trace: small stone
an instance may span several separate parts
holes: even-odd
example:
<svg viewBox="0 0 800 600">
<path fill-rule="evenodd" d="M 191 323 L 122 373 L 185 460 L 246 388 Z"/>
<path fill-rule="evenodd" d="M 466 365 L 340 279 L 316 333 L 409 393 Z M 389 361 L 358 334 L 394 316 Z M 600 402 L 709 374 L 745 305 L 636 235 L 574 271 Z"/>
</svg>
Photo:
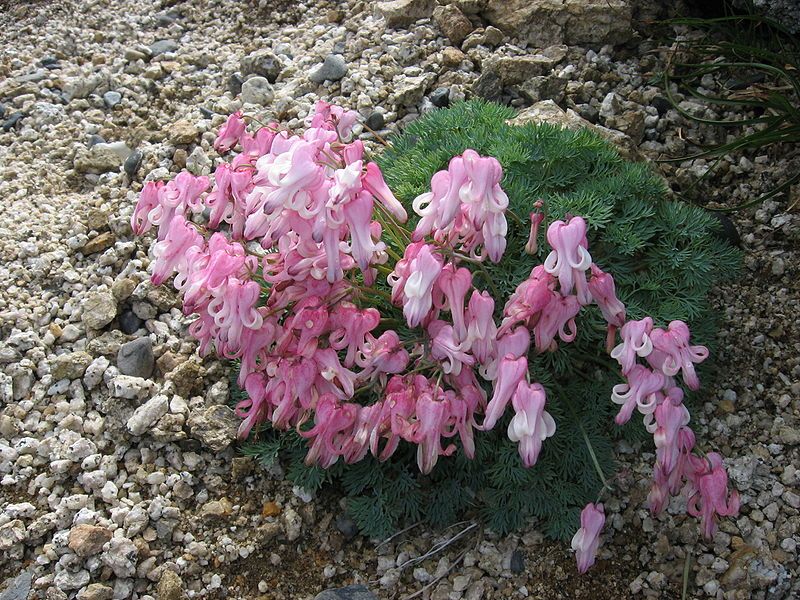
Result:
<svg viewBox="0 0 800 600">
<path fill-rule="evenodd" d="M 93 238 L 86 243 L 82 249 L 82 253 L 86 256 L 104 251 L 113 246 L 116 240 L 116 238 L 114 234 L 110 232 L 103 232 Z"/>
<path fill-rule="evenodd" d="M 168 130 L 169 137 L 172 143 L 176 145 L 186 145 L 195 142 L 199 134 L 197 127 L 194 124 L 187 120 L 179 120 L 172 125 Z"/>
<path fill-rule="evenodd" d="M 281 508 L 276 502 L 272 501 L 268 501 L 263 504 L 261 513 L 263 518 L 269 517 L 273 517 L 278 516 L 281 512 Z"/>
<path fill-rule="evenodd" d="M 224 497 L 218 500 L 213 500 L 206 503 L 200 508 L 200 515 L 207 519 L 221 519 L 229 516 L 232 512 L 232 503 L 226 498 Z"/>
<path fill-rule="evenodd" d="M 112 108 L 120 103 L 122 99 L 122 95 L 118 92 L 112 90 L 107 92 L 103 94 L 103 99 L 105 104 L 108 108 Z"/>
<path fill-rule="evenodd" d="M 30 571 L 24 571 L 13 578 L 6 580 L 3 585 L 3 589 L 0 593 L 0 600 L 27 600 L 29 594 L 31 589 L 32 579 L 32 575 Z"/>
<path fill-rule="evenodd" d="M 529 79 L 522 84 L 519 89 L 520 95 L 529 101 L 534 103 L 544 100 L 551 100 L 558 104 L 564 99 L 567 85 L 567 79 L 559 77 L 554 74 L 543 76 L 536 76 Z"/>
<path fill-rule="evenodd" d="M 77 600 L 112 600 L 114 595 L 114 588 L 98 583 L 91 583 L 77 594 Z"/>
<path fill-rule="evenodd" d="M 102 562 L 111 568 L 115 575 L 120 578 L 126 578 L 131 577 L 135 574 L 138 552 L 138 548 L 130 539 L 123 537 L 114 537 L 108 543 L 108 547 L 101 556 Z"/>
<path fill-rule="evenodd" d="M 241 76 L 256 75 L 266 78 L 270 84 L 275 83 L 278 78 L 285 67 L 283 60 L 267 49 L 261 49 L 253 52 L 242 58 L 240 62 Z"/>
<path fill-rule="evenodd" d="M 385 20 L 387 28 L 392 28 L 407 27 L 412 24 L 421 19 L 431 17 L 436 5 L 435 0 L 393 0 L 387 1 L 377 2 L 375 8 L 376 16 L 383 17 Z"/>
<path fill-rule="evenodd" d="M 152 346 L 152 340 L 148 337 L 143 337 L 121 345 L 117 355 L 117 366 L 121 374 L 148 379 L 152 374 L 155 362 Z"/>
<path fill-rule="evenodd" d="M 433 18 L 444 34 L 454 45 L 459 46 L 474 28 L 471 22 L 455 4 L 448 4 L 450 5 L 436 7 L 433 12 Z"/>
<path fill-rule="evenodd" d="M 116 171 L 122 166 L 125 159 L 108 144 L 102 143 L 98 143 L 85 150 L 81 150 L 77 153 L 73 162 L 73 166 L 75 170 L 81 173 L 100 173 Z"/>
<path fill-rule="evenodd" d="M 183 587 L 183 583 L 179 575 L 169 569 L 165 569 L 162 574 L 157 587 L 158 600 L 181 600 L 184 596 Z"/>
<path fill-rule="evenodd" d="M 374 110 L 367 118 L 365 123 L 371 130 L 377 131 L 383 128 L 385 124 L 385 120 L 384 115 L 380 112 Z"/>
<path fill-rule="evenodd" d="M 358 533 L 358 528 L 354 520 L 348 515 L 341 515 L 336 518 L 335 523 L 336 527 L 343 535 L 345 540 L 349 541 L 356 537 Z"/>
<path fill-rule="evenodd" d="M 89 294 L 83 304 L 82 321 L 89 329 L 99 330 L 106 326 L 116 317 L 117 311 L 117 306 L 116 301 L 110 292 L 101 291 Z"/>
<path fill-rule="evenodd" d="M 314 600 L 378 600 L 378 597 L 373 593 L 364 585 L 358 584 L 336 589 L 330 589 L 322 592 L 315 596 Z"/>
<path fill-rule="evenodd" d="M 68 547 L 72 550 L 79 556 L 84 558 L 99 553 L 102 549 L 105 543 L 109 541 L 112 537 L 112 532 L 103 527 L 86 524 L 80 524 L 73 527 L 70 531 L 68 539 Z"/>
<path fill-rule="evenodd" d="M 426 76 L 408 77 L 396 85 L 394 91 L 395 99 L 398 105 L 405 106 L 416 106 L 422 99 L 425 93 L 427 80 Z"/>
<path fill-rule="evenodd" d="M 444 66 L 451 68 L 458 67 L 467 56 L 460 50 L 456 48 L 448 46 L 442 52 L 442 59 Z"/>
<path fill-rule="evenodd" d="M 481 75 L 475 82 L 472 89 L 473 94 L 478 97 L 486 100 L 495 102 L 499 101 L 502 95 L 502 83 L 498 74 L 493 71 L 484 71 Z"/>
<path fill-rule="evenodd" d="M 133 435 L 140 436 L 144 433 L 162 417 L 168 412 L 168 398 L 164 395 L 157 395 L 136 409 L 126 424 L 127 428 Z"/>
<path fill-rule="evenodd" d="M 188 156 L 186 150 L 182 148 L 177 148 L 173 154 L 173 162 L 174 166 L 181 170 L 185 168 L 186 164 L 187 156 Z"/>
<path fill-rule="evenodd" d="M 159 40 L 152 44 L 149 49 L 151 54 L 153 57 L 161 55 L 167 53 L 173 53 L 177 51 L 179 47 L 178 43 L 173 40 Z"/>
<path fill-rule="evenodd" d="M 140 150 L 134 150 L 125 161 L 123 165 L 123 169 L 130 179 L 133 179 L 142 164 L 143 154 Z"/>
<path fill-rule="evenodd" d="M 111 290 L 114 297 L 118 302 L 122 302 L 128 299 L 131 295 L 136 287 L 136 281 L 130 278 L 118 278 L 112 283 Z"/>
<path fill-rule="evenodd" d="M 22 112 L 15 112 L 10 115 L 4 122 L 1 129 L 5 132 L 8 132 L 16 126 L 26 115 Z"/>
<path fill-rule="evenodd" d="M 440 87 L 433 91 L 430 95 L 430 99 L 434 106 L 441 108 L 446 108 L 450 103 L 450 89 L 446 87 Z"/>
<path fill-rule="evenodd" d="M 228 79 L 228 89 L 232 96 L 236 97 L 241 93 L 243 82 L 243 80 L 239 73 L 233 73 Z"/>
<path fill-rule="evenodd" d="M 485 45 L 492 47 L 498 46 L 504 42 L 505 36 L 501 30 L 490 25 L 487 26 L 483 35 L 483 40 Z"/>
<path fill-rule="evenodd" d="M 322 64 L 309 74 L 309 79 L 315 83 L 321 83 L 327 80 L 332 81 L 337 81 L 343 78 L 346 74 L 348 70 L 347 64 L 342 56 L 338 54 L 329 54 L 324 60 Z"/>
<path fill-rule="evenodd" d="M 524 554 L 519 550 L 514 550 L 511 556 L 510 563 L 510 569 L 513 573 L 518 574 L 523 572 L 525 567 Z"/>
<path fill-rule="evenodd" d="M 655 96 L 651 101 L 651 105 L 656 108 L 656 109 L 661 117 L 668 112 L 672 107 L 672 103 L 666 98 L 662 96 Z"/>
<path fill-rule="evenodd" d="M 182 397 L 186 398 L 190 397 L 191 393 L 202 386 L 204 370 L 198 363 L 192 360 L 186 360 L 170 371 L 167 378 L 173 381 L 176 389 L 176 393 Z"/>
<path fill-rule="evenodd" d="M 260 76 L 254 76 L 244 82 L 242 86 L 241 97 L 243 103 L 261 106 L 266 106 L 270 104 L 274 97 L 274 92 L 272 87 L 267 78 Z"/>
<path fill-rule="evenodd" d="M 86 352 L 72 352 L 74 353 L 63 354 L 58 356 L 50 362 L 51 374 L 55 380 L 68 379 L 72 380 L 81 378 L 84 374 L 87 368 L 93 362 L 93 357 Z"/>
<path fill-rule="evenodd" d="M 214 452 L 220 452 L 226 449 L 236 438 L 239 426 L 241 421 L 228 406 L 216 405 L 191 412 L 188 420 L 191 436 L 206 445 Z"/>
<path fill-rule="evenodd" d="M 486 69 L 496 72 L 504 85 L 520 84 L 533 77 L 549 75 L 556 63 L 554 59 L 543 54 L 536 54 L 514 57 L 503 57 L 499 59 Z"/>
</svg>

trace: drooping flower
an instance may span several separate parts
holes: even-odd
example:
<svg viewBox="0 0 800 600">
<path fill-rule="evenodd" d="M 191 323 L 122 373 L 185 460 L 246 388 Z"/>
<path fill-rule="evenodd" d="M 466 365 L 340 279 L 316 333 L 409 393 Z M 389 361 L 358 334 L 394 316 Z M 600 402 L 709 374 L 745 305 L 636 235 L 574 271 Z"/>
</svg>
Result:
<svg viewBox="0 0 800 600">
<path fill-rule="evenodd" d="M 690 457 L 695 473 L 693 482 L 696 490 L 689 498 L 687 508 L 688 512 L 693 516 L 700 517 L 703 534 L 707 539 L 712 538 L 717 528 L 716 521 L 717 516 L 733 516 L 738 513 L 740 501 L 737 490 L 728 491 L 728 477 L 722 462 L 722 458 L 717 452 L 712 452 L 703 457 Z"/>
<path fill-rule="evenodd" d="M 537 209 L 530 213 L 530 218 L 531 224 L 528 241 L 525 247 L 526 254 L 534 255 L 538 252 L 538 236 L 539 228 L 545 217 L 544 213 L 539 211 L 542 205 L 542 201 L 537 201 L 534 205 Z"/>
<path fill-rule="evenodd" d="M 472 273 L 464 267 L 457 268 L 451 263 L 447 263 L 443 268 L 436 282 L 437 286 L 446 300 L 445 307 L 450 311 L 454 329 L 457 339 L 461 341 L 465 340 L 467 336 L 467 330 L 465 322 L 464 307 L 466 295 L 472 284 Z"/>
<path fill-rule="evenodd" d="M 229 116 L 223 127 L 219 131 L 213 145 L 216 150 L 221 153 L 229 152 L 240 140 L 245 132 L 246 125 L 242 117 L 242 111 L 237 111 Z"/>
<path fill-rule="evenodd" d="M 481 364 L 487 363 L 491 359 L 491 355 L 496 344 L 497 328 L 493 319 L 494 301 L 490 294 L 485 291 L 481 292 L 474 290 L 469 301 L 465 319 L 467 326 L 467 346 L 474 357 Z"/>
<path fill-rule="evenodd" d="M 427 317 L 432 307 L 432 295 L 434 284 L 442 269 L 442 261 L 441 257 L 433 253 L 430 245 L 423 245 L 411 261 L 408 267 L 408 278 L 403 282 L 402 293 L 403 312 L 409 327 L 416 327 Z"/>
<path fill-rule="evenodd" d="M 547 257 L 544 263 L 544 267 L 547 272 L 558 278 L 561 295 L 573 294 L 573 288 L 582 306 L 588 304 L 591 300 L 586 279 L 586 271 L 593 262 L 588 251 L 588 244 L 586 236 L 587 226 L 583 218 L 579 217 L 572 217 L 566 222 L 558 220 L 550 224 L 547 231 L 547 240 L 553 250 Z"/>
<path fill-rule="evenodd" d="M 150 181 L 145 183 L 140 193 L 139 199 L 133 213 L 131 220 L 131 226 L 132 230 L 135 235 L 142 235 L 150 229 L 153 223 L 151 219 L 150 215 L 159 205 L 159 199 L 161 191 L 164 186 L 164 181 Z"/>
<path fill-rule="evenodd" d="M 493 396 L 486 409 L 484 421 L 481 427 L 484 431 L 492 429 L 504 412 L 519 383 L 524 380 L 528 369 L 527 357 L 523 356 L 516 358 L 507 354 L 500 361 L 494 386 Z"/>
<path fill-rule="evenodd" d="M 512 397 L 512 404 L 516 413 L 509 424 L 507 433 L 510 440 L 519 443 L 519 451 L 523 464 L 527 467 L 532 467 L 537 461 L 544 440 L 555 433 L 556 425 L 551 415 L 545 409 L 546 395 L 543 387 L 537 383 L 530 384 L 522 380 L 518 385 Z"/>
<path fill-rule="evenodd" d="M 362 179 L 362 184 L 365 189 L 370 192 L 381 205 L 396 219 L 401 223 L 406 223 L 408 216 L 404 208 L 391 191 L 385 181 L 382 172 L 376 163 L 368 163 L 366 166 L 366 172 Z"/>
<path fill-rule="evenodd" d="M 700 384 L 693 365 L 703 361 L 710 355 L 706 346 L 696 345 L 690 345 L 690 334 L 688 326 L 682 321 L 676 320 L 669 323 L 668 330 L 655 329 L 649 334 L 652 341 L 653 350 L 647 357 L 649 363 L 655 368 L 659 369 L 666 375 L 672 377 L 681 372 L 684 381 L 691 390 L 699 390 Z"/>
<path fill-rule="evenodd" d="M 641 413 L 645 415 L 654 411 L 657 405 L 657 398 L 656 393 L 661 391 L 665 384 L 665 378 L 660 372 L 654 371 L 642 365 L 635 365 L 626 376 L 628 382 L 616 385 L 612 389 L 612 402 L 622 405 L 619 412 L 615 418 L 615 422 L 619 425 L 626 423 L 631 417 L 634 408 L 638 408 Z"/>
<path fill-rule="evenodd" d="M 595 303 L 598 305 L 605 320 L 610 326 L 621 327 L 625 324 L 625 306 L 616 296 L 615 284 L 612 276 L 598 268 L 595 264 L 591 264 L 592 277 L 588 284 L 589 290 Z"/>
<path fill-rule="evenodd" d="M 572 539 L 571 546 L 576 553 L 578 571 L 582 574 L 588 571 L 595 562 L 600 541 L 599 537 L 605 522 L 604 506 L 600 503 L 596 504 L 588 503 L 581 512 L 581 526 Z"/>
<path fill-rule="evenodd" d="M 187 263 L 187 254 L 190 248 L 203 246 L 205 242 L 194 226 L 181 216 L 173 219 L 164 239 L 156 243 L 153 247 L 153 254 L 155 258 L 151 280 L 154 285 L 160 285 L 177 270 L 181 270 Z"/>
<path fill-rule="evenodd" d="M 466 342 L 459 342 L 454 327 L 439 319 L 433 321 L 428 325 L 427 330 L 431 338 L 431 356 L 436 359 L 442 361 L 442 371 L 446 374 L 459 375 L 463 365 L 472 366 L 476 360 L 466 352 Z"/>
<path fill-rule="evenodd" d="M 646 317 L 638 321 L 628 321 L 622 327 L 620 333 L 623 341 L 612 350 L 611 357 L 617 360 L 621 366 L 623 374 L 629 373 L 636 363 L 636 356 L 642 357 L 646 357 L 653 351 L 653 345 L 649 335 L 653 327 L 653 321 L 650 317 Z"/>
<path fill-rule="evenodd" d="M 441 438 L 449 417 L 447 403 L 433 397 L 432 393 L 426 391 L 417 398 L 415 412 L 417 421 L 414 425 L 411 436 L 412 441 L 418 445 L 417 452 L 417 461 L 420 471 L 424 474 L 430 473 L 441 455 L 451 455 L 455 450 L 455 445 L 450 445 L 446 448 L 442 447 Z"/>
</svg>

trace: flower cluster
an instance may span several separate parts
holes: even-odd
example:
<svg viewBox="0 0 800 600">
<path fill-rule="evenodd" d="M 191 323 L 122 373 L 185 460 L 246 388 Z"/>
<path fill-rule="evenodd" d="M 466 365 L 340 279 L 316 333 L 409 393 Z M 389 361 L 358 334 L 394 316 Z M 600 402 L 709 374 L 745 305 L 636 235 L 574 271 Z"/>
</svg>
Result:
<svg viewBox="0 0 800 600">
<path fill-rule="evenodd" d="M 131 221 L 137 235 L 156 225 L 158 241 L 153 245 L 153 283 L 160 284 L 174 275 L 185 313 L 198 315 L 189 330 L 200 341 L 200 351 L 240 361 L 239 383 L 249 396 L 237 406 L 242 438 L 266 422 L 276 429 L 295 428 L 308 442 L 307 463 L 328 467 L 340 460 L 353 464 L 369 454 L 384 462 L 405 442 L 416 446 L 419 471 L 429 474 L 440 458 L 460 450 L 473 459 L 476 432 L 491 430 L 508 414 L 507 438 L 517 446 L 522 464 L 532 468 L 558 425 L 547 410 L 548 392 L 531 371 L 529 356 L 552 351 L 576 339 L 578 314 L 588 305 L 596 305 L 607 322 L 610 356 L 619 362 L 625 382 L 615 386 L 610 399 L 621 406 L 616 422 L 623 425 L 638 408 L 655 440 L 657 457 L 649 503 L 655 513 L 683 488 L 691 514 L 701 516 L 704 534 L 713 535 L 716 516 L 735 514 L 739 497 L 727 493 L 727 478 L 718 454 L 698 458 L 678 376 L 690 390 L 700 386 L 693 366 L 708 357 L 706 348 L 690 344 L 689 328 L 679 320 L 660 330 L 650 318 L 626 321 L 626 308 L 617 296 L 613 277 L 594 262 L 589 250 L 586 221 L 578 215 L 550 222 L 545 233 L 551 252 L 505 300 L 475 285 L 486 261 L 500 263 L 506 249 L 508 198 L 501 186 L 504 171 L 497 160 L 467 149 L 431 178 L 431 190 L 411 202 L 418 221 L 412 231 L 404 227 L 409 215 L 387 186 L 377 165 L 367 161 L 363 142 L 352 138 L 357 114 L 320 101 L 301 136 L 271 123 L 250 134 L 240 112 L 229 117 L 213 145 L 222 154 L 240 149 L 217 167 L 212 180 L 183 172 L 172 181 L 145 184 Z M 582 573 L 593 563 L 604 518 L 602 503 L 585 507 L 573 544 Z M 529 252 L 536 252 L 538 232 L 546 217 L 539 202 L 530 216 Z"/>
</svg>

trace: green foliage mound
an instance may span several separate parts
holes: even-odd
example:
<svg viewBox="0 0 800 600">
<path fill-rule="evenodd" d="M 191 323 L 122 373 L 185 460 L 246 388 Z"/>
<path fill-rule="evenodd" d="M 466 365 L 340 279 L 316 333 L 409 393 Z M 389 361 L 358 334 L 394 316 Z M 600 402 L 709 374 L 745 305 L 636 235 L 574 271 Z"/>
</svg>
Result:
<svg viewBox="0 0 800 600">
<path fill-rule="evenodd" d="M 608 143 L 589 131 L 571 131 L 548 125 L 509 126 L 506 121 L 515 115 L 512 109 L 473 100 L 433 112 L 412 123 L 377 159 L 390 187 L 412 215 L 411 200 L 428 190 L 432 175 L 467 148 L 498 159 L 504 170 L 502 186 L 510 198 L 508 245 L 502 262 L 473 271 L 475 286 L 492 291 L 498 308 L 496 322 L 510 293 L 549 252 L 543 236 L 547 224 L 568 214 L 584 216 L 589 226 L 589 249 L 596 264 L 615 277 L 619 298 L 626 304 L 629 318 L 653 317 L 658 327 L 678 318 L 689 323 L 696 344 L 712 342 L 714 320 L 706 299 L 710 286 L 734 272 L 738 254 L 722 237 L 718 219 L 699 208 L 665 200 L 666 188 L 645 164 L 626 162 Z M 573 344 L 560 343 L 557 352 L 529 356 L 531 379 L 545 385 L 548 409 L 558 425 L 555 435 L 545 441 L 537 464 L 529 470 L 521 464 L 516 445 L 506 438 L 510 409 L 491 432 L 476 432 L 476 458 L 470 461 L 460 449 L 451 457 L 441 457 L 430 475 L 419 474 L 414 448 L 404 443 L 385 464 L 370 456 L 353 466 L 339 462 L 328 470 L 304 465 L 306 442 L 295 433 L 261 429 L 243 450 L 267 464 L 281 459 L 291 480 L 310 491 L 328 483 L 338 483 L 348 497 L 349 512 L 366 536 L 385 536 L 405 523 L 423 520 L 437 527 L 464 517 L 477 517 L 501 534 L 518 528 L 533 516 L 551 538 L 566 539 L 578 528 L 580 507 L 596 500 L 603 485 L 596 467 L 611 481 L 615 470 L 613 447 L 616 439 L 639 440 L 648 437 L 638 417 L 621 428 L 612 422 L 618 408 L 610 399 L 612 387 L 623 381 L 617 365 L 605 352 L 606 327 L 598 308 L 589 306 L 577 317 L 578 335 Z M 529 235 L 528 214 L 536 200 L 543 200 L 546 222 L 540 233 L 538 257 L 523 252 Z"/>
</svg>

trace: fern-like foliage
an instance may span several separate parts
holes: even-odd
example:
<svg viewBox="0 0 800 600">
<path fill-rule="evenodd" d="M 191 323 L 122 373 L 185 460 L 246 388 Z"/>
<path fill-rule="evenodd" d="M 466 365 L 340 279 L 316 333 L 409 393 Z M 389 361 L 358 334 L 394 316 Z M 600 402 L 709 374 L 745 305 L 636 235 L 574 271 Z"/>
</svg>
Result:
<svg viewBox="0 0 800 600">
<path fill-rule="evenodd" d="M 505 122 L 515 114 L 510 108 L 473 100 L 431 113 L 413 123 L 376 159 L 391 189 L 406 206 L 415 226 L 411 200 L 429 189 L 431 177 L 467 148 L 498 158 L 504 169 L 503 187 L 510 199 L 507 249 L 501 263 L 484 265 L 498 293 L 498 316 L 506 299 L 548 252 L 542 227 L 538 256 L 527 256 L 528 216 L 534 202 L 542 199 L 548 222 L 569 214 L 584 216 L 589 226 L 589 246 L 594 261 L 615 277 L 618 292 L 632 318 L 653 317 L 659 327 L 677 318 L 689 322 L 697 343 L 711 343 L 715 324 L 706 299 L 710 286 L 736 272 L 739 254 L 721 236 L 719 221 L 698 207 L 666 201 L 664 184 L 645 165 L 626 162 L 607 142 L 588 131 L 572 131 L 549 125 L 510 126 Z M 617 408 L 610 400 L 611 387 L 622 382 L 617 365 L 604 352 L 606 328 L 598 309 L 586 306 L 580 317 L 576 341 L 560 345 L 557 351 L 529 357 L 531 378 L 547 388 L 548 409 L 558 425 L 554 436 L 546 440 L 536 466 L 526 469 L 507 435 L 508 414 L 489 432 L 476 432 L 476 457 L 469 461 L 459 448 L 452 457 L 441 457 L 432 473 L 423 477 L 416 468 L 415 449 L 403 443 L 389 461 L 382 463 L 370 456 L 353 466 L 338 463 L 326 471 L 304 465 L 305 443 L 296 433 L 261 430 L 244 451 L 267 462 L 282 458 L 292 481 L 312 491 L 328 481 L 338 482 L 349 498 L 349 511 L 365 534 L 381 537 L 406 523 L 424 519 L 436 527 L 466 516 L 477 517 L 498 532 L 512 531 L 535 517 L 549 536 L 563 539 L 575 533 L 580 507 L 597 498 L 602 483 L 598 470 L 608 479 L 614 475 L 614 440 L 640 441 L 648 436 L 637 418 L 620 428 L 612 422 Z M 488 284 L 475 272 L 476 285 Z M 397 329 L 401 336 L 414 334 Z"/>
</svg>

